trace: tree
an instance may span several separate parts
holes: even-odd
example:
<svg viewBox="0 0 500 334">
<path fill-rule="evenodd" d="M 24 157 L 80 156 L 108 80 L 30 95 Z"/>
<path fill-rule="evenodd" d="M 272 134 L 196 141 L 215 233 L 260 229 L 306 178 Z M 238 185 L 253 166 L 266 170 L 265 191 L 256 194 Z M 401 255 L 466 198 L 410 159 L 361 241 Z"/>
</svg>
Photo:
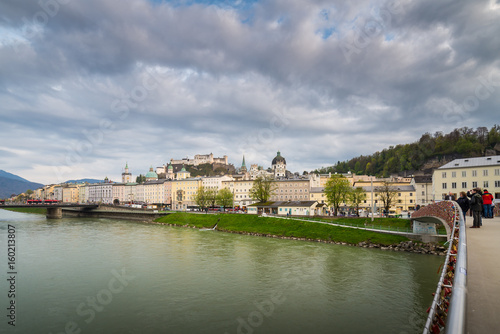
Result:
<svg viewBox="0 0 500 334">
<path fill-rule="evenodd" d="M 200 186 L 194 196 L 194 200 L 197 206 L 202 210 L 206 208 L 208 203 L 207 198 L 206 191 L 205 187 L 201 186 Z"/>
<path fill-rule="evenodd" d="M 329 204 L 334 207 L 334 215 L 337 216 L 341 202 L 346 202 L 348 195 L 352 189 L 350 183 L 346 178 L 339 174 L 335 174 L 330 177 L 326 183 L 324 190 L 326 196 Z"/>
<path fill-rule="evenodd" d="M 136 177 L 136 183 L 141 184 L 145 182 L 146 181 L 146 177 L 144 175 L 140 174 L 140 175 Z"/>
<path fill-rule="evenodd" d="M 34 194 L 33 190 L 29 189 L 26 191 L 26 193 L 29 199 L 30 197 L 31 199 L 33 192 Z"/>
<path fill-rule="evenodd" d="M 384 181 L 382 185 L 375 188 L 375 191 L 382 202 L 385 210 L 388 214 L 390 208 L 394 202 L 396 198 L 397 194 L 397 190 L 387 181 Z"/>
<path fill-rule="evenodd" d="M 217 204 L 225 209 L 227 207 L 232 207 L 233 205 L 233 195 L 231 191 L 227 188 L 222 188 L 224 189 L 220 189 L 217 195 Z"/>
<path fill-rule="evenodd" d="M 206 189 L 205 192 L 207 203 L 209 207 L 215 207 L 217 199 L 217 190 L 208 188 L 210 189 Z"/>
<path fill-rule="evenodd" d="M 356 214 L 359 218 L 359 204 L 366 199 L 367 195 L 366 196 L 366 191 L 361 187 L 357 187 L 348 193 L 348 200 L 355 208 L 356 206 Z"/>
<path fill-rule="evenodd" d="M 273 179 L 269 176 L 259 176 L 254 180 L 253 185 L 249 193 L 251 198 L 259 202 L 259 203 L 263 203 L 267 202 L 277 188 L 277 187 Z"/>
</svg>

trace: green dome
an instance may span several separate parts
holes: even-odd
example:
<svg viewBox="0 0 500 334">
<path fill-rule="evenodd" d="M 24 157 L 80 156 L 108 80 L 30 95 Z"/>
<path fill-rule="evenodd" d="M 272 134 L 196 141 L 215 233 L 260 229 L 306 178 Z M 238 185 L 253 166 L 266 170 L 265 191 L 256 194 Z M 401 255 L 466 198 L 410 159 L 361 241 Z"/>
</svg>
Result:
<svg viewBox="0 0 500 334">
<path fill-rule="evenodd" d="M 149 172 L 144 176 L 147 178 L 156 178 L 158 177 L 157 172 L 156 174 L 153 170 L 153 172 Z"/>
<path fill-rule="evenodd" d="M 155 173 L 152 166 L 151 166 L 148 173 L 145 175 L 146 179 L 153 179 L 151 178 L 157 179 L 158 177 L 157 173 Z"/>
</svg>

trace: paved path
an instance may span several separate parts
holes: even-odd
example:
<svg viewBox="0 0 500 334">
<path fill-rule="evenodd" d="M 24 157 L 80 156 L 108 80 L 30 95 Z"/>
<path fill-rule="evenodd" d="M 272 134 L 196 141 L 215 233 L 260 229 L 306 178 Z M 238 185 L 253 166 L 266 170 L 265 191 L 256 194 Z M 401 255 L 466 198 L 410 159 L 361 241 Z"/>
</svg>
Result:
<svg viewBox="0 0 500 334">
<path fill-rule="evenodd" d="M 468 289 L 467 300 L 467 333 L 472 334 L 483 334 L 500 333 L 500 221 L 500 216 L 493 219 L 483 219 L 483 226 L 478 229 L 467 228 L 467 248 L 468 258 L 467 285 Z M 466 226 L 472 226 L 472 217 L 466 216 Z"/>
</svg>

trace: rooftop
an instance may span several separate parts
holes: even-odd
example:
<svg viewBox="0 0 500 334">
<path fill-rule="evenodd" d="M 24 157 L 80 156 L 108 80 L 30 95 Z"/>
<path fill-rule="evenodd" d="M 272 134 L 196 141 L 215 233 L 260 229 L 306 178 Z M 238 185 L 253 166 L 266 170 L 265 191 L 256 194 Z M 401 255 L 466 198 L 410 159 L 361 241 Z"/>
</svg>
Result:
<svg viewBox="0 0 500 334">
<path fill-rule="evenodd" d="M 494 165 L 500 166 L 500 155 L 492 156 L 472 158 L 456 159 L 438 168 L 439 169 L 467 168 L 473 167 L 492 166 L 496 166 Z"/>
</svg>

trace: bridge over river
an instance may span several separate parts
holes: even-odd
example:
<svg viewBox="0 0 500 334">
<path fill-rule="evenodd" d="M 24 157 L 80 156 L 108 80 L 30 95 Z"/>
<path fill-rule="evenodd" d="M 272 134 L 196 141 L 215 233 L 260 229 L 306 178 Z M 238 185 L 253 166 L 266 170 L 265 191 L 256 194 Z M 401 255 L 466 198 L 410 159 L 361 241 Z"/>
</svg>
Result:
<svg viewBox="0 0 500 334">
<path fill-rule="evenodd" d="M 413 214 L 411 219 L 426 222 L 442 223 L 446 227 L 449 237 L 448 243 L 449 247 L 433 303 L 429 309 L 429 316 L 423 333 L 466 333 L 470 334 L 497 333 L 500 327 L 500 318 L 497 314 L 500 307 L 500 270 L 497 257 L 500 251 L 500 218 L 484 219 L 482 227 L 478 229 L 466 229 L 472 225 L 472 217 L 464 217 L 456 202 L 450 201 L 443 201 L 425 207 Z"/>
</svg>

